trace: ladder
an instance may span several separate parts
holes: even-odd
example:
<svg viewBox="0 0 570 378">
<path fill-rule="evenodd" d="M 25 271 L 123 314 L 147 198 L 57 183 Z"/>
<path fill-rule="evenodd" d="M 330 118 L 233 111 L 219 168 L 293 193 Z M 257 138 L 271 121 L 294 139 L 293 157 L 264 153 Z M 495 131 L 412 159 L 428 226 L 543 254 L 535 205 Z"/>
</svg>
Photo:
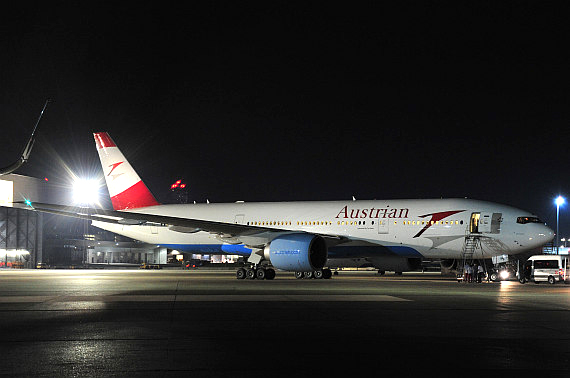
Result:
<svg viewBox="0 0 570 378">
<path fill-rule="evenodd" d="M 460 270 L 458 266 L 458 271 L 461 271 L 461 276 L 464 277 L 465 271 L 465 266 L 467 262 L 473 262 L 473 257 L 477 249 L 481 249 L 481 235 L 468 232 L 465 235 L 464 243 L 462 249 L 462 265 Z M 476 274 L 476 272 L 473 273 Z"/>
<path fill-rule="evenodd" d="M 481 236 L 478 234 L 474 234 L 468 233 L 465 237 L 464 244 L 462 250 L 462 254 L 464 265 L 467 260 L 473 260 L 473 255 L 477 249 L 481 248 L 481 239 L 480 241 Z"/>
</svg>

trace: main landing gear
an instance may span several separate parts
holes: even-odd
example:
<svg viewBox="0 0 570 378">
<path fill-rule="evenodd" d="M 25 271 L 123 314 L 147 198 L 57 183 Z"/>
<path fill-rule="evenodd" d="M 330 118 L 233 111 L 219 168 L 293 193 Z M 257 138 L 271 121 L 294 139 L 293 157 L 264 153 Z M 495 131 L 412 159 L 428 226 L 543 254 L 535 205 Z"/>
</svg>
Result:
<svg viewBox="0 0 570 378">
<path fill-rule="evenodd" d="M 236 278 L 242 280 L 240 279 L 244 279 L 273 280 L 277 274 L 273 268 L 259 267 L 249 267 L 245 268 L 241 267 L 236 270 Z M 332 272 L 329 268 L 324 268 L 319 270 L 307 272 L 295 272 L 295 277 L 298 279 L 330 279 L 332 276 Z"/>
<path fill-rule="evenodd" d="M 256 279 L 262 280 L 264 279 L 269 280 L 273 280 L 276 275 L 275 270 L 271 268 L 258 267 L 258 268 L 249 267 L 247 268 L 238 268 L 236 272 L 236 279 L 244 279 L 246 278 L 251 280 Z"/>
<path fill-rule="evenodd" d="M 325 268 L 323 269 L 314 271 L 306 272 L 295 272 L 295 277 L 298 279 L 313 279 L 311 278 L 320 279 L 330 279 L 332 276 L 332 272 L 329 268 Z"/>
</svg>

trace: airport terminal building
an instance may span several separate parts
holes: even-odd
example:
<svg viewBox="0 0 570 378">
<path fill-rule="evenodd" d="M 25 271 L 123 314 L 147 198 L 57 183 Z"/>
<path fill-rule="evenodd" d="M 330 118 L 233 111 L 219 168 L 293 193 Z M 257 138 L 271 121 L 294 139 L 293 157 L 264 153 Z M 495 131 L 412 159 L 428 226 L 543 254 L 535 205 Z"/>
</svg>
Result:
<svg viewBox="0 0 570 378">
<path fill-rule="evenodd" d="M 15 174 L 0 176 L 0 268 L 32 268 L 40 266 L 67 267 L 77 267 L 86 265 L 119 264 L 167 264 L 168 252 L 166 248 L 156 246 L 129 239 L 91 226 L 89 221 L 32 211 L 13 204 L 13 202 L 25 201 L 67 204 L 71 202 L 71 188 L 52 183 L 47 179 L 41 179 Z"/>
</svg>

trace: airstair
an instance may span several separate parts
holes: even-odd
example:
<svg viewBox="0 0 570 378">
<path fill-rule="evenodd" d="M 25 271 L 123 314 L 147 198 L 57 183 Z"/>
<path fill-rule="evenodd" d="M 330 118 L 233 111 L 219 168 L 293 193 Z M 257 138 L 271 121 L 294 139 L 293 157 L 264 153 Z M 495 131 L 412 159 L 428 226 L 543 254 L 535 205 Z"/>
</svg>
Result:
<svg viewBox="0 0 570 378">
<path fill-rule="evenodd" d="M 481 248 L 481 234 L 466 233 L 462 250 L 462 254 L 463 266 L 467 262 L 472 260 L 476 250 Z"/>
<path fill-rule="evenodd" d="M 473 233 L 467 232 L 465 235 L 464 243 L 462 249 L 462 262 L 461 266 L 458 266 L 458 270 L 461 274 L 461 277 L 465 277 L 465 267 L 467 263 L 473 263 L 473 257 L 476 251 L 481 249 L 481 234 L 477 233 Z"/>
</svg>

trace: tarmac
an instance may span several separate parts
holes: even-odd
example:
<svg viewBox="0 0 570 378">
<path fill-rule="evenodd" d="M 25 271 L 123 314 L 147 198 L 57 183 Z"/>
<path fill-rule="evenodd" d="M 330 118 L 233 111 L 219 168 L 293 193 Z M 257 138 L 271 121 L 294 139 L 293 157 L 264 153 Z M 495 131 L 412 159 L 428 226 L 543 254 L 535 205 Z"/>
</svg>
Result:
<svg viewBox="0 0 570 378">
<path fill-rule="evenodd" d="M 361 376 L 368 375 L 434 373 L 445 376 L 545 374 L 553 371 L 568 377 L 570 344 L 570 285 L 521 284 L 516 281 L 497 283 L 461 283 L 434 273 L 377 276 L 374 272 L 343 272 L 329 280 L 296 280 L 291 273 L 279 272 L 272 281 L 236 280 L 233 271 L 196 270 L 0 270 L 0 374 L 6 376 L 110 377 L 117 376 L 191 376 L 195 377 L 240 376 L 321 376 L 340 373 Z"/>
</svg>

